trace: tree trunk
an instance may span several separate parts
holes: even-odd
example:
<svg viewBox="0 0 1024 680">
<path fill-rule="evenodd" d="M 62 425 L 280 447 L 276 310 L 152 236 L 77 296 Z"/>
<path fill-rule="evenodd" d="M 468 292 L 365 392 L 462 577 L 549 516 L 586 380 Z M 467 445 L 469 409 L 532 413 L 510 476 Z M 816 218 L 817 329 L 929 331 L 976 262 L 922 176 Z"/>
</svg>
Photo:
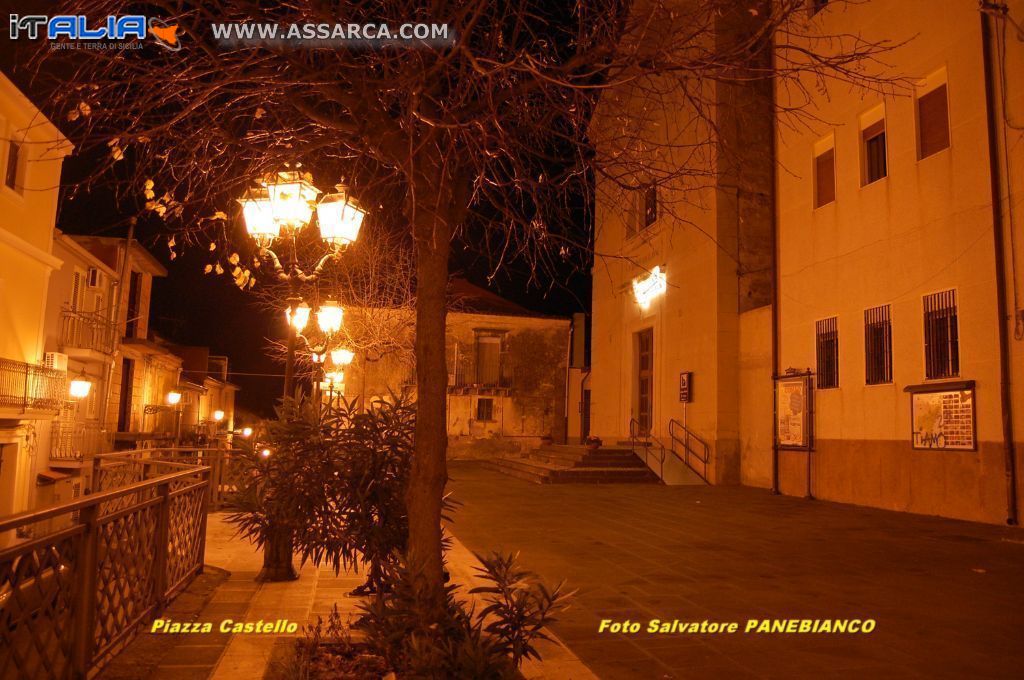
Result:
<svg viewBox="0 0 1024 680">
<path fill-rule="evenodd" d="M 422 624 L 426 626 L 441 619 L 444 609 L 444 591 L 441 540 L 441 522 L 442 500 L 447 479 L 446 460 L 447 436 L 446 403 L 448 377 L 445 346 L 448 270 L 451 231 L 450 216 L 442 205 L 432 210 L 421 205 L 415 213 L 413 229 L 416 243 L 416 324 L 415 347 L 417 383 L 417 414 L 415 430 L 415 447 L 406 499 L 409 518 L 409 534 L 407 564 Z M 430 200 L 441 200 L 435 192 Z"/>
</svg>

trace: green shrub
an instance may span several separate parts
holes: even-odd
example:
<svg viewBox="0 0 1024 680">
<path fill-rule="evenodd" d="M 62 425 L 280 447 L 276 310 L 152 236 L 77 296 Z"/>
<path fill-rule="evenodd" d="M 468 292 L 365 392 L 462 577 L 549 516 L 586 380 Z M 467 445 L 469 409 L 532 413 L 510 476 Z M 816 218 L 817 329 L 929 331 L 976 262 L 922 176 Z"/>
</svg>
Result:
<svg viewBox="0 0 1024 680">
<path fill-rule="evenodd" d="M 522 661 L 529 658 L 540 658 L 534 646 L 537 641 L 548 638 L 543 629 L 555 621 L 555 614 L 566 608 L 572 593 L 564 593 L 562 584 L 550 590 L 535 575 L 516 566 L 516 555 L 479 557 L 482 566 L 477 569 L 488 583 L 469 592 L 482 594 L 485 606 L 479 611 L 459 601 L 457 585 L 446 586 L 445 616 L 439 625 L 424 625 L 418 614 L 409 580 L 401 566 L 397 571 L 398 578 L 391 592 L 381 594 L 362 605 L 364 613 L 359 625 L 367 633 L 367 642 L 373 652 L 385 658 L 400 677 L 434 679 L 461 678 L 516 678 Z"/>
</svg>

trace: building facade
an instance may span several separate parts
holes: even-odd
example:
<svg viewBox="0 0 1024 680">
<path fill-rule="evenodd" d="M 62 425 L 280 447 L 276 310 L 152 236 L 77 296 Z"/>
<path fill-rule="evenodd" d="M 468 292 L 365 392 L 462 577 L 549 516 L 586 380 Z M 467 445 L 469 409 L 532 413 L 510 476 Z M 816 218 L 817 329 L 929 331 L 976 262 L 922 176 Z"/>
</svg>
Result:
<svg viewBox="0 0 1024 680">
<path fill-rule="evenodd" d="M 559 442 L 565 441 L 571 319 L 539 315 L 461 279 L 451 283 L 453 309 L 448 313 L 446 343 L 449 370 L 447 419 L 450 458 L 487 458 L 514 451 L 524 451 L 536 447 L 546 435 Z M 343 392 L 345 397 L 387 398 L 391 393 L 415 392 L 415 380 L 411 351 L 411 330 L 403 351 L 397 349 L 383 356 L 359 351 L 345 373 Z"/>
<path fill-rule="evenodd" d="M 822 31 L 834 33 L 855 25 L 866 38 L 912 39 L 888 59 L 895 71 L 911 78 L 907 89 L 892 97 L 843 90 L 815 100 L 813 114 L 821 123 L 801 131 L 778 127 L 778 164 L 794 172 L 778 172 L 778 366 L 813 372 L 813 452 L 782 449 L 778 459 L 778 485 L 783 492 L 899 510 L 993 522 L 1008 518 L 1008 460 L 1003 417 L 1016 419 L 1016 450 L 1024 439 L 1024 335 L 1021 331 L 1020 271 L 1013 273 L 1011 261 L 1024 262 L 1024 193 L 1024 43 L 1003 16 L 981 13 L 975 4 L 877 0 L 859 5 L 827 7 L 814 17 Z M 1007 353 L 1014 399 L 1002 402 L 1001 355 Z M 1024 20 L 1024 1 L 1006 4 L 1009 16 Z M 1000 311 L 1000 286 L 1011 306 Z M 1006 259 L 1000 272 L 998 239 Z"/>
<path fill-rule="evenodd" d="M 53 238 L 62 160 L 72 149 L 60 133 L 5 76 L 0 74 L 0 212 L 0 334 L 0 514 L 8 514 L 28 509 L 34 501 L 37 474 L 44 470 L 48 452 L 40 450 L 40 435 L 47 432 L 66 397 L 66 366 L 57 365 L 53 356 L 47 358 L 44 325 L 48 289 L 53 273 L 61 268 L 61 260 L 53 253 Z M 15 538 L 0 535 L 0 546 Z"/>
<path fill-rule="evenodd" d="M 1019 513 L 1021 484 L 1019 472 L 1024 426 L 1024 267 L 1024 207 L 1024 45 L 1008 18 L 1024 19 L 1024 2 L 995 3 L 984 13 L 971 3 L 876 0 L 866 3 L 808 3 L 808 22 L 823 34 L 851 33 L 872 40 L 907 41 L 885 57 L 907 84 L 888 96 L 841 86 L 812 98 L 805 126 L 788 125 L 774 116 L 771 99 L 750 85 L 716 90 L 716 151 L 708 162 L 710 180 L 698 187 L 653 186 L 639 191 L 632 211 L 598 200 L 596 250 L 618 256 L 597 264 L 594 273 L 591 429 L 606 439 L 634 439 L 685 454 L 687 435 L 707 444 L 707 480 L 774 488 L 782 493 L 989 522 L 1005 522 Z M 792 104 L 789 89 L 779 87 L 773 96 L 782 109 Z M 683 188 L 686 208 L 664 210 Z M 686 110 L 682 107 L 664 116 L 668 130 Z M 720 27 L 724 35 L 744 28 L 742 21 Z M 817 92 L 809 76 L 804 93 Z M 746 157 L 726 152 L 747 147 Z"/>
</svg>

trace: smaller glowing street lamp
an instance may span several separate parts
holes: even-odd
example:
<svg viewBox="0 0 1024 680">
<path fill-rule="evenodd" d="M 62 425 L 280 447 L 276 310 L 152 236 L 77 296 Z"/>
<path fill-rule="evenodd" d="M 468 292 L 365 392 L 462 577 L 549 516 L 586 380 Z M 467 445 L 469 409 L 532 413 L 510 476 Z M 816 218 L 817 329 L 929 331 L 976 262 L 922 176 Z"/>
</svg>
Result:
<svg viewBox="0 0 1024 680">
<path fill-rule="evenodd" d="M 175 391 L 169 391 L 166 396 L 166 400 L 167 404 L 171 406 L 175 406 L 179 404 L 181 400 L 182 396 L 181 392 Z"/>
<path fill-rule="evenodd" d="M 363 219 L 366 213 L 349 193 L 347 187 L 339 183 L 336 193 L 325 195 L 317 205 L 316 209 L 321 238 L 335 248 L 342 248 L 352 243 L 357 239 Z"/>
<path fill-rule="evenodd" d="M 311 312 L 311 308 L 304 301 L 296 305 L 293 301 L 286 310 L 286 316 L 288 324 L 294 328 L 300 334 L 307 326 Z"/>
<path fill-rule="evenodd" d="M 253 189 L 249 189 L 239 201 L 242 205 L 244 221 L 248 232 L 262 249 L 269 247 L 272 241 L 280 236 L 280 224 L 275 220 L 268 190 L 264 186 Z"/>
<path fill-rule="evenodd" d="M 218 410 L 213 411 L 213 417 L 214 421 L 218 423 L 224 420 L 225 414 L 223 410 L 218 409 Z"/>
<path fill-rule="evenodd" d="M 346 366 L 350 364 L 354 358 L 354 352 L 348 349 L 342 348 L 331 350 L 331 355 L 332 363 L 336 366 Z"/>
<path fill-rule="evenodd" d="M 264 458 L 268 458 L 271 454 L 271 450 L 268 448 L 263 448 L 260 455 Z"/>
<path fill-rule="evenodd" d="M 341 329 L 343 321 L 343 308 L 335 301 L 329 300 L 320 305 L 316 313 L 319 328 L 324 334 L 329 336 L 335 334 Z"/>
<path fill-rule="evenodd" d="M 282 171 L 265 176 L 263 183 L 267 190 L 274 220 L 282 227 L 290 229 L 300 229 L 310 222 L 317 197 L 321 192 L 312 183 L 310 174 L 297 171 Z"/>
<path fill-rule="evenodd" d="M 79 376 L 71 380 L 69 384 L 69 396 L 74 399 L 82 399 L 87 398 L 91 390 L 92 383 L 86 375 L 83 369 Z"/>
<path fill-rule="evenodd" d="M 241 434 L 244 438 L 248 438 L 251 437 L 253 433 L 253 429 L 250 427 L 245 427 L 241 430 Z"/>
</svg>

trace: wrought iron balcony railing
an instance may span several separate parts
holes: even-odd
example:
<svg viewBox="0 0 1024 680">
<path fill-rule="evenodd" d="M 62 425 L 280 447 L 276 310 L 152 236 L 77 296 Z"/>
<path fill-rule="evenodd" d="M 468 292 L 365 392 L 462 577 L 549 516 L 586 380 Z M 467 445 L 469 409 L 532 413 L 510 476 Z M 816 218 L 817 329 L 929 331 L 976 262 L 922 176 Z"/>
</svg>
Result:
<svg viewBox="0 0 1024 680">
<path fill-rule="evenodd" d="M 51 442 L 50 459 L 54 461 L 81 461 L 106 449 L 107 444 L 100 423 L 68 422 L 57 420 L 53 424 Z"/>
<path fill-rule="evenodd" d="M 0 358 L 0 408 L 12 408 L 23 410 L 57 411 L 63 403 L 66 389 L 66 372 L 14 360 Z"/>
<path fill-rule="evenodd" d="M 116 340 L 117 336 L 115 324 L 98 312 L 84 312 L 65 309 L 62 313 L 60 344 L 66 348 L 75 348 L 98 351 L 104 354 L 112 354 L 116 347 Z"/>
</svg>

